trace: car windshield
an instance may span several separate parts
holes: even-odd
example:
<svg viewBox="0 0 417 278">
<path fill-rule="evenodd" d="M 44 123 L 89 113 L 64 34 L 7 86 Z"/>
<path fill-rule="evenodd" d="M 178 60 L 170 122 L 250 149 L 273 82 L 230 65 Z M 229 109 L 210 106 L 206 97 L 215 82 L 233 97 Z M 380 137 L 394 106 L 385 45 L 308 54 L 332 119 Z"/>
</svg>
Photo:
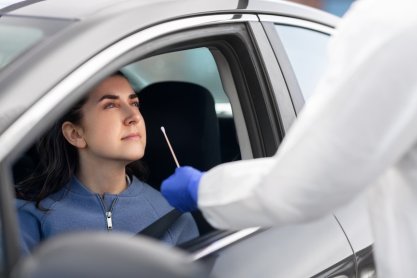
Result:
<svg viewBox="0 0 417 278">
<path fill-rule="evenodd" d="M 0 77 L 1 75 L 1 71 L 14 62 L 17 58 L 21 56 L 34 46 L 67 26 L 72 21 L 53 19 L 39 18 L 21 17 L 4 15 L 0 15 Z"/>
</svg>

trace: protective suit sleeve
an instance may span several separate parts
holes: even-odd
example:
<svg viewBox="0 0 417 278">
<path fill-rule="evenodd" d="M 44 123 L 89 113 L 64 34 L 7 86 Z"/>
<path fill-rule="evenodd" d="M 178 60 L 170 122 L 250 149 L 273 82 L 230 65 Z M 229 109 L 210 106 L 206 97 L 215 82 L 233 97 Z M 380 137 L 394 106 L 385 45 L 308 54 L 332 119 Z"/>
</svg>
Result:
<svg viewBox="0 0 417 278">
<path fill-rule="evenodd" d="M 249 161 L 236 162 L 218 166 L 203 175 L 198 191 L 198 206 L 211 224 L 219 229 L 234 229 L 253 226 L 265 226 L 278 225 L 309 220 L 319 217 L 337 207 L 344 204 L 374 182 L 385 170 L 399 161 L 416 142 L 417 134 L 417 52 L 413 49 L 417 43 L 416 24 L 398 31 L 388 32 L 382 37 L 377 32 L 375 37 L 364 38 L 363 47 L 354 49 L 335 48 L 329 69 L 316 91 L 316 96 L 307 104 L 274 157 Z M 342 62 L 338 57 L 348 57 Z M 360 39 L 358 36 L 349 39 Z M 401 68 L 401 74 L 396 73 Z"/>
</svg>

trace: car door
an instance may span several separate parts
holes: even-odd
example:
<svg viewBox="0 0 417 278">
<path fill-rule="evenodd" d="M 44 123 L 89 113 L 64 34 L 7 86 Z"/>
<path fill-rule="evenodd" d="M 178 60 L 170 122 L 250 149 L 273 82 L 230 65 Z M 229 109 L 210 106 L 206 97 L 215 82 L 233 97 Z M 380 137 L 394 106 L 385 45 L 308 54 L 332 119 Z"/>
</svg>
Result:
<svg viewBox="0 0 417 278">
<path fill-rule="evenodd" d="M 213 273 L 221 277 L 251 277 L 258 275 L 265 277 L 355 277 L 355 262 L 352 250 L 337 220 L 332 214 L 321 219 L 311 223 L 282 228 L 272 228 L 264 231 L 256 230 L 247 230 L 237 234 L 228 236 L 221 240 L 216 241 L 194 254 L 198 258 L 213 263 Z M 298 104 L 302 108 L 302 101 L 296 102 L 294 95 L 300 92 L 296 77 L 293 78 L 294 82 L 290 85 L 284 72 L 292 68 L 284 69 L 279 58 L 275 59 L 275 49 L 271 48 L 270 39 L 265 36 L 265 27 L 256 22 L 248 22 L 247 26 L 255 44 L 263 72 L 268 74 L 268 78 L 261 76 L 251 82 L 258 82 L 265 86 L 261 93 L 265 107 L 257 109 L 265 110 L 257 118 L 259 126 L 265 126 L 257 131 L 263 140 L 260 144 L 263 145 L 264 156 L 270 156 L 274 154 L 279 143 L 295 119 Z M 243 114 L 254 113 L 248 109 Z"/>
</svg>

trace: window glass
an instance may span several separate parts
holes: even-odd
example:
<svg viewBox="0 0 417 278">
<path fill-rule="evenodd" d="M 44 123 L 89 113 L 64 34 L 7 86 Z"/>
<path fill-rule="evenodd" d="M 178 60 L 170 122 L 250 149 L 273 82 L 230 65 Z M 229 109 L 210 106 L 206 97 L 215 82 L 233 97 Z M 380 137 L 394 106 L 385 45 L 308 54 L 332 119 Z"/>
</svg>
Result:
<svg viewBox="0 0 417 278">
<path fill-rule="evenodd" d="M 308 29 L 298 27 L 282 25 L 274 25 L 280 37 L 288 56 L 299 83 L 303 96 L 306 101 L 313 93 L 319 79 L 322 75 L 327 64 L 327 47 L 330 36 L 326 34 Z"/>
<path fill-rule="evenodd" d="M 0 67 L 4 67 L 12 60 L 22 52 L 29 47 L 41 39 L 43 35 L 41 30 L 29 27 L 16 26 L 6 25 L 0 25 L 0 44 L 1 48 L 0 53 Z M 13 40 L 10 39 L 13 38 Z"/>
<path fill-rule="evenodd" d="M 210 51 L 206 48 L 197 48 L 187 50 L 168 53 L 151 57 L 140 61 L 125 67 L 127 76 L 129 74 L 137 92 L 143 88 L 153 83 L 170 80 L 171 81 L 183 81 L 198 84 L 208 89 L 213 96 L 216 104 L 216 110 L 219 115 L 223 114 L 231 116 L 231 106 L 223 88 L 215 60 Z"/>
<path fill-rule="evenodd" d="M 69 21 L 46 19 L 38 19 L 23 17 L 4 16 L 0 16 L 0 70 L 7 66 L 15 59 L 40 41 L 62 29 L 68 25 Z"/>
</svg>

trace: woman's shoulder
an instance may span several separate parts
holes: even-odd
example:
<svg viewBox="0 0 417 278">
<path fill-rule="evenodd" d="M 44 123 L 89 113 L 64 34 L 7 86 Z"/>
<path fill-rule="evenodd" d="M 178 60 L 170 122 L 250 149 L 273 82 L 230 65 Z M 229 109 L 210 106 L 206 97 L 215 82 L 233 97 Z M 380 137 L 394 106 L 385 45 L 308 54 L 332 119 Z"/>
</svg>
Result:
<svg viewBox="0 0 417 278">
<path fill-rule="evenodd" d="M 31 210 L 36 207 L 35 203 L 36 202 L 23 199 L 17 198 L 15 200 L 16 208 L 19 210 Z"/>
<path fill-rule="evenodd" d="M 45 214 L 45 212 L 49 210 L 59 199 L 62 195 L 62 191 L 58 191 L 58 192 L 52 194 L 43 199 L 39 202 L 39 205 L 36 204 L 36 201 L 28 200 L 17 198 L 15 200 L 16 208 L 20 214 L 20 212 L 21 212 L 41 214 Z"/>
<path fill-rule="evenodd" d="M 16 207 L 19 217 L 24 217 L 22 218 L 28 217 L 32 217 L 41 218 L 45 213 L 45 211 L 37 207 L 35 201 L 31 201 L 22 199 L 16 199 L 15 204 L 16 202 Z"/>
<path fill-rule="evenodd" d="M 133 176 L 132 180 L 132 184 L 134 188 L 134 192 L 136 193 L 152 195 L 159 195 L 162 197 L 161 193 L 156 189 L 146 182 L 141 180 L 134 176 Z"/>
<path fill-rule="evenodd" d="M 140 187 L 140 196 L 147 199 L 155 208 L 156 209 L 165 212 L 172 209 L 172 208 L 166 200 L 159 191 L 154 188 L 150 185 L 145 182 L 141 181 L 135 177 L 133 179 L 133 185 Z"/>
</svg>

